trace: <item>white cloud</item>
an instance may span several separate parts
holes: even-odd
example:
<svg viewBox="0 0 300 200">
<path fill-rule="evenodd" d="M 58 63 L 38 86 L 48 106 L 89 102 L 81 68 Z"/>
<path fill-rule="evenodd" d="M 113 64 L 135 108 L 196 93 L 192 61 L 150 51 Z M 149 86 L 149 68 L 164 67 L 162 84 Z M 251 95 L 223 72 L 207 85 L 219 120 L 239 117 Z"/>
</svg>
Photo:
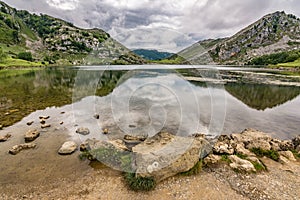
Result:
<svg viewBox="0 0 300 200">
<path fill-rule="evenodd" d="M 78 4 L 79 0 L 46 0 L 46 1 L 50 6 L 63 10 L 75 10 L 78 6 Z"/>
<path fill-rule="evenodd" d="M 105 30 L 129 47 L 137 47 L 139 44 L 142 49 L 149 46 L 156 49 L 161 49 L 177 51 L 198 40 L 209 38 L 226 37 L 232 35 L 241 29 L 269 13 L 281 10 L 300 16 L 300 5 L 298 0 L 225 0 L 183 0 L 185 1 L 174 0 L 87 0 L 3 0 L 8 3 L 20 9 L 26 9 L 33 12 L 44 13 L 70 21 L 79 27 L 92 28 L 97 27 Z M 172 31 L 179 33 L 180 37 L 175 37 Z M 128 35 L 129 32 L 131 36 L 120 38 L 117 36 L 124 35 Z M 162 29 L 170 31 L 163 32 Z"/>
</svg>

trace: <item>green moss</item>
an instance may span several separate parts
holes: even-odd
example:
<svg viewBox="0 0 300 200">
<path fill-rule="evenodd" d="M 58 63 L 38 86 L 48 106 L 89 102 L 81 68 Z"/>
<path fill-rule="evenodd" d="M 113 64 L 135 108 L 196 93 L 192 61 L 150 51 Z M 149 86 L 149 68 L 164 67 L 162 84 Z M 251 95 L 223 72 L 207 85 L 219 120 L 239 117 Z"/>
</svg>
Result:
<svg viewBox="0 0 300 200">
<path fill-rule="evenodd" d="M 189 176 L 198 174 L 202 171 L 203 161 L 201 160 L 197 162 L 194 166 L 194 167 L 189 170 L 185 172 L 179 173 L 182 175 Z"/>
<path fill-rule="evenodd" d="M 265 166 L 260 163 L 256 162 L 252 162 L 253 165 L 257 172 L 264 171 L 268 170 L 267 169 Z"/>
<path fill-rule="evenodd" d="M 153 177 L 141 177 L 134 173 L 124 173 L 124 178 L 128 186 L 131 190 L 138 191 L 150 191 L 156 188 L 156 183 Z"/>
<path fill-rule="evenodd" d="M 249 150 L 254 153 L 258 156 L 261 157 L 265 156 L 275 161 L 279 161 L 279 155 L 277 151 L 271 150 L 264 150 L 260 148 L 253 148 Z"/>
<path fill-rule="evenodd" d="M 221 155 L 221 161 L 229 163 L 231 162 L 228 155 Z"/>
<path fill-rule="evenodd" d="M 246 155 L 240 154 L 236 154 L 236 156 L 242 159 L 246 159 L 248 157 Z"/>
</svg>

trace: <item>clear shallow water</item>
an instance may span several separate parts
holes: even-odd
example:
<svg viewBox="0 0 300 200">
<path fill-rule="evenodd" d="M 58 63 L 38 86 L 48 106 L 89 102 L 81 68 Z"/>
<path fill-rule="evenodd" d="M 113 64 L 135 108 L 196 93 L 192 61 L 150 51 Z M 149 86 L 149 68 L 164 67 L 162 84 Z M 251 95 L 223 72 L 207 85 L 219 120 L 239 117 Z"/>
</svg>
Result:
<svg viewBox="0 0 300 200">
<path fill-rule="evenodd" d="M 93 136 L 98 137 L 102 128 L 109 128 L 114 134 L 110 137 L 118 137 L 124 134 L 142 134 L 151 136 L 160 131 L 164 130 L 179 135 L 188 135 L 198 132 L 214 135 L 225 133 L 239 132 L 246 128 L 255 128 L 269 133 L 280 138 L 291 138 L 300 133 L 300 87 L 287 85 L 297 85 L 300 80 L 296 77 L 279 76 L 267 73 L 270 70 L 237 68 L 222 68 L 200 67 L 187 70 L 188 66 L 183 67 L 179 70 L 172 69 L 160 66 L 129 66 L 131 70 L 128 70 L 127 66 L 114 66 L 113 70 L 105 70 L 101 67 L 85 67 L 57 69 L 48 69 L 36 71 L 30 71 L 18 75 L 0 74 L 1 123 L 28 115 L 35 110 L 53 106 L 61 106 L 66 105 L 63 110 L 67 111 L 69 124 L 74 130 L 74 124 L 90 127 Z M 92 116 L 96 113 L 100 114 L 100 120 L 95 120 Z M 56 108 L 52 108 L 47 111 L 54 113 Z M 275 84 L 267 84 L 271 79 Z"/>
</svg>

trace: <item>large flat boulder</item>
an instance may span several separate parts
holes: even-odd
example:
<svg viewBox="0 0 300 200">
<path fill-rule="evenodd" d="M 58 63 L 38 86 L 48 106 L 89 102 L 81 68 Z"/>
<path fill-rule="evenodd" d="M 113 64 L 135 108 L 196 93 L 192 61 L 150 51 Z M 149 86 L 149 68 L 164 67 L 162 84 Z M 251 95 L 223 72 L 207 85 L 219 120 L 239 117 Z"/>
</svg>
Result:
<svg viewBox="0 0 300 200">
<path fill-rule="evenodd" d="M 135 155 L 136 175 L 143 177 L 152 177 L 158 182 L 171 176 L 173 176 L 181 172 L 189 171 L 199 160 L 201 155 L 203 157 L 203 152 L 208 151 L 210 146 L 208 142 L 204 139 L 199 137 L 183 137 L 177 136 L 167 133 L 160 133 L 152 137 L 147 139 L 142 143 L 139 144 L 132 148 L 132 151 Z"/>
</svg>

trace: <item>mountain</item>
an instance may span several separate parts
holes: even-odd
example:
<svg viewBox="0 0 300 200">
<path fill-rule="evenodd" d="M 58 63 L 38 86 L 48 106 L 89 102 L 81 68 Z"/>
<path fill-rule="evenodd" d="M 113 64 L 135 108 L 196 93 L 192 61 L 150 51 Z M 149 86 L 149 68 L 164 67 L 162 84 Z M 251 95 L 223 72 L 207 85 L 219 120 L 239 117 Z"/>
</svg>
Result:
<svg viewBox="0 0 300 200">
<path fill-rule="evenodd" d="M 144 64 L 146 61 L 133 53 L 115 40 L 107 33 L 99 29 L 81 29 L 66 21 L 42 14 L 32 14 L 27 11 L 21 10 L 17 10 L 0 1 L 0 62 L 10 61 L 14 59 L 20 58 L 24 60 L 40 62 L 44 64 L 63 65 L 96 64 Z"/>
<path fill-rule="evenodd" d="M 173 55 L 173 53 L 166 52 L 162 52 L 155 50 L 141 49 L 140 49 L 133 50 L 134 53 L 148 60 L 158 60 L 165 59 Z"/>
<path fill-rule="evenodd" d="M 184 59 L 186 63 L 197 64 L 233 64 L 242 65 L 252 61 L 252 59 L 267 55 L 284 52 L 294 51 L 298 51 L 300 46 L 300 19 L 291 14 L 287 14 L 283 11 L 281 12 L 276 12 L 265 16 L 242 30 L 231 37 L 218 39 L 212 39 L 201 41 L 182 51 L 177 54 L 177 56 Z M 299 59 L 300 54 L 297 54 Z"/>
</svg>

